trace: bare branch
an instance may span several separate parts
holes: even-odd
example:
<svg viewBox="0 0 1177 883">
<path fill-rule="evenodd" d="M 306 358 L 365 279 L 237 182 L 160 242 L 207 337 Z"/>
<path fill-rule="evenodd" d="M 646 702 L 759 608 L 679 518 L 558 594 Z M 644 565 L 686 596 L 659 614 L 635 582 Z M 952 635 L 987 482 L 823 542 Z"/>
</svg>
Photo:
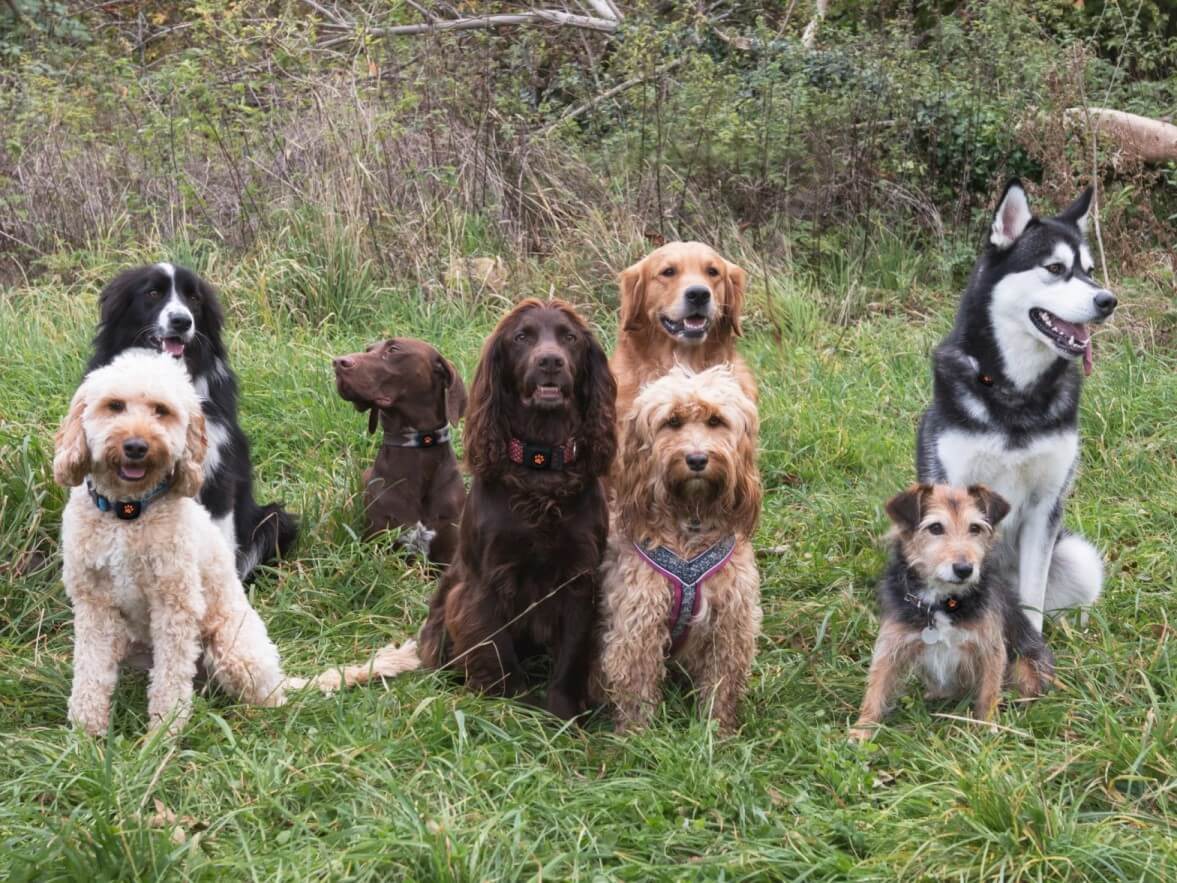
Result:
<svg viewBox="0 0 1177 883">
<path fill-rule="evenodd" d="M 815 43 L 817 32 L 821 22 L 827 14 L 829 4 L 829 0 L 816 0 L 815 8 L 813 17 L 804 30 L 801 41 L 805 49 L 812 49 Z"/>
<path fill-rule="evenodd" d="M 584 0 L 601 18 L 609 20 L 618 21 L 622 17 L 618 9 L 608 0 Z"/>
<path fill-rule="evenodd" d="M 657 78 L 679 66 L 684 62 L 685 58 L 678 58 L 658 68 L 650 75 L 636 77 L 622 82 L 564 113 L 556 120 L 540 129 L 539 134 L 546 134 L 564 122 L 573 119 L 594 108 L 620 93 L 641 84 Z"/>
<path fill-rule="evenodd" d="M 434 32 L 485 29 L 510 26 L 550 25 L 585 29 L 608 33 L 615 32 L 619 23 L 615 20 L 574 14 L 562 11 L 545 9 L 521 13 L 490 14 L 453 19 L 435 20 L 425 23 L 366 29 L 362 33 L 372 37 L 407 36 Z M 353 39 L 358 30 L 355 24 L 348 23 L 342 24 L 332 21 L 325 25 L 328 29 L 350 31 L 349 35 L 334 38 L 321 44 L 325 48 Z"/>
</svg>

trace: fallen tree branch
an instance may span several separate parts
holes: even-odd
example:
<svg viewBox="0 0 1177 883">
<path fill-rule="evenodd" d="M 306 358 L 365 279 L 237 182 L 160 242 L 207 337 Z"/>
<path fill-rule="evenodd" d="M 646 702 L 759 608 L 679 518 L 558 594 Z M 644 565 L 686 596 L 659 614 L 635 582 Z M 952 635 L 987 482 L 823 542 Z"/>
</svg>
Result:
<svg viewBox="0 0 1177 883">
<path fill-rule="evenodd" d="M 608 33 L 615 32 L 619 25 L 618 20 L 574 14 L 555 10 L 536 10 L 522 13 L 491 14 L 453 19 L 441 19 L 419 24 L 401 25 L 379 28 L 362 28 L 363 34 L 370 37 L 408 36 L 434 32 L 485 29 L 509 26 L 549 25 L 585 29 Z M 354 24 L 341 24 L 329 19 L 324 25 L 327 30 L 348 30 L 349 34 L 326 41 L 321 45 L 325 48 L 353 39 L 361 33 L 360 29 Z"/>
<path fill-rule="evenodd" d="M 1124 153 L 1148 163 L 1162 163 L 1177 160 L 1177 125 L 1113 109 L 1094 107 L 1074 107 L 1064 111 L 1064 119 L 1073 124 L 1081 120 L 1094 122 L 1096 128 L 1111 139 Z"/>
<path fill-rule="evenodd" d="M 812 49 L 815 43 L 817 32 L 821 22 L 827 14 L 829 4 L 829 0 L 816 0 L 814 14 L 804 31 L 801 40 L 803 47 L 807 49 Z"/>
</svg>

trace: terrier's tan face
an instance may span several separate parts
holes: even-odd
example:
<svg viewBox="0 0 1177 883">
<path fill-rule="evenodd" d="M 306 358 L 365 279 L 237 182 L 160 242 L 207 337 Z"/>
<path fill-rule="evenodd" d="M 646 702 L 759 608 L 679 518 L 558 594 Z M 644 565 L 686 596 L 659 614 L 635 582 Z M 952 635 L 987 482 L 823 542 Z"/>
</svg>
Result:
<svg viewBox="0 0 1177 883">
<path fill-rule="evenodd" d="M 1008 511 L 1008 505 L 1001 497 L 981 485 L 966 489 L 937 485 L 918 485 L 887 502 L 887 511 L 895 525 L 905 559 L 921 578 L 930 584 L 950 590 L 955 587 L 975 585 L 979 581 L 983 562 L 996 540 L 995 527 Z"/>
</svg>

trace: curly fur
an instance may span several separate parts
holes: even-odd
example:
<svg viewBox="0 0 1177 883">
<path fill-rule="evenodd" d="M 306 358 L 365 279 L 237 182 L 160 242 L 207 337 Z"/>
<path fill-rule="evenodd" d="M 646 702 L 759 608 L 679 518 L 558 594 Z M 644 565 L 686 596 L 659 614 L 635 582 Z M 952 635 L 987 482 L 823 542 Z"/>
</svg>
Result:
<svg viewBox="0 0 1177 883">
<path fill-rule="evenodd" d="M 690 558 L 734 532 L 737 546 L 730 562 L 704 583 L 703 602 L 685 641 L 675 655 L 699 689 L 704 706 L 726 731 L 735 728 L 760 629 L 759 577 L 751 543 L 761 508 L 761 489 L 757 463 L 758 416 L 755 404 L 743 391 L 735 373 L 724 365 L 695 374 L 679 367 L 645 388 L 622 424 L 621 465 L 615 472 L 617 512 L 603 569 L 602 590 L 603 630 L 601 672 L 619 730 L 647 725 L 659 701 L 671 642 L 668 620 L 672 598 L 666 580 L 640 559 L 633 543 L 667 547 L 683 558 Z M 684 465 L 687 454 L 707 454 L 707 468 L 697 472 Z"/>
<path fill-rule="evenodd" d="M 74 609 L 74 680 L 68 708 L 72 723 L 94 735 L 108 728 L 111 700 L 121 660 L 135 648 L 151 646 L 153 661 L 147 700 L 151 726 L 179 730 L 189 714 L 198 657 L 219 685 L 246 702 L 273 707 L 285 702 L 284 681 L 278 652 L 247 599 L 235 567 L 234 551 L 207 511 L 193 498 L 200 490 L 207 447 L 201 403 L 181 363 L 166 356 L 135 348 L 90 373 L 76 392 L 57 437 L 53 469 L 56 482 L 72 488 L 62 521 L 63 580 Z M 96 507 L 82 481 L 89 476 L 97 491 L 112 499 L 135 499 L 167 479 L 171 482 L 164 495 L 151 501 L 135 521 L 122 521 Z M 124 443 L 133 437 L 147 444 L 144 478 L 133 482 L 124 476 Z"/>
</svg>

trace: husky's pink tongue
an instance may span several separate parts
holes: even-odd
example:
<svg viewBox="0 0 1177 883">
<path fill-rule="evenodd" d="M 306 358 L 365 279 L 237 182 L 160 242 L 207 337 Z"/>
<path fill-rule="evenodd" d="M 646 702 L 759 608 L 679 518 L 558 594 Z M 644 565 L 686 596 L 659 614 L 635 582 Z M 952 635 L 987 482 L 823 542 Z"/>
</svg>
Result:
<svg viewBox="0 0 1177 883">
<path fill-rule="evenodd" d="M 1088 337 L 1083 357 L 1083 367 L 1084 373 L 1087 377 L 1092 373 L 1093 367 L 1093 347 L 1091 338 Z"/>
<path fill-rule="evenodd" d="M 162 347 L 165 352 L 178 359 L 183 356 L 185 346 L 183 342 L 177 338 L 169 338 L 162 340 Z"/>
</svg>

